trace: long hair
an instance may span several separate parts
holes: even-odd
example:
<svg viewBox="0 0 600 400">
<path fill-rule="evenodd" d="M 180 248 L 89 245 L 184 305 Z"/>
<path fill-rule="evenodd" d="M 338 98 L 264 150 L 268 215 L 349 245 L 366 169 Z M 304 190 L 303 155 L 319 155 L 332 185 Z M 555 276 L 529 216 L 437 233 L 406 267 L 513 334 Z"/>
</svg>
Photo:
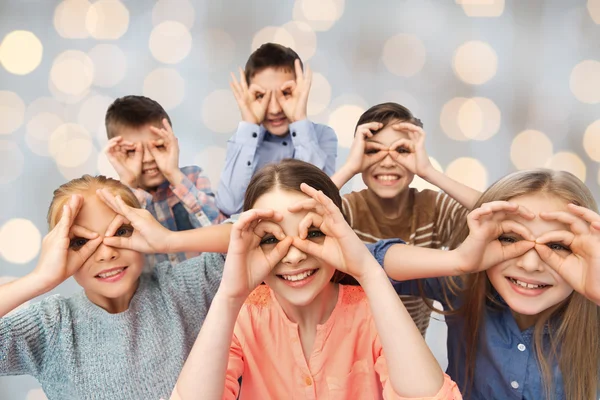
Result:
<svg viewBox="0 0 600 400">
<path fill-rule="evenodd" d="M 62 208 L 68 201 L 71 195 L 89 192 L 93 192 L 97 189 L 107 188 L 113 195 L 120 195 L 125 203 L 131 207 L 140 208 L 140 205 L 137 199 L 130 189 L 117 180 L 100 175 L 98 176 L 83 175 L 81 178 L 74 179 L 62 185 L 54 191 L 52 200 L 47 215 L 47 219 L 49 230 L 53 229 L 60 219 L 62 214 Z"/>
<path fill-rule="evenodd" d="M 339 190 L 327 174 L 317 167 L 309 163 L 303 161 L 292 159 L 285 159 L 277 163 L 269 164 L 260 169 L 252 178 L 245 194 L 243 209 L 245 211 L 251 209 L 259 197 L 275 189 L 303 193 L 300 188 L 301 183 L 305 183 L 314 188 L 323 192 L 326 196 L 330 198 L 340 210 L 342 206 L 342 201 Z M 332 282 L 340 282 L 350 284 L 356 284 L 354 280 L 343 272 L 337 270 L 332 278 Z"/>
<path fill-rule="evenodd" d="M 600 307 L 575 291 L 561 303 L 543 312 L 534 327 L 534 347 L 543 378 L 547 398 L 553 398 L 552 363 L 558 363 L 563 378 L 567 400 L 596 399 L 600 369 Z M 535 169 L 512 173 L 493 184 L 481 197 L 474 208 L 491 201 L 506 201 L 519 196 L 537 193 L 562 199 L 567 202 L 582 206 L 597 212 L 597 205 L 589 189 L 577 178 L 568 172 L 543 169 Z M 450 311 L 450 314 L 460 314 L 464 319 L 465 342 L 467 377 L 465 392 L 469 391 L 473 380 L 478 342 L 483 326 L 484 311 L 486 307 L 502 307 L 494 298 L 493 288 L 485 271 L 456 278 L 448 278 L 450 292 L 460 295 L 463 300 L 459 309 Z M 469 235 L 466 221 L 453 238 L 453 246 L 458 246 Z M 549 342 L 544 341 L 544 331 L 547 327 L 549 332 Z"/>
</svg>

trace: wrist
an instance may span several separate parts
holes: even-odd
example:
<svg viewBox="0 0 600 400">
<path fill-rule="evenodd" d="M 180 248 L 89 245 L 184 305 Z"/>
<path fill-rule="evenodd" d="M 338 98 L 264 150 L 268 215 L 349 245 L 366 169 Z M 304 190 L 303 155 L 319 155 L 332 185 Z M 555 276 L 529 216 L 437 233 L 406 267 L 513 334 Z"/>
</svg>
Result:
<svg viewBox="0 0 600 400">
<path fill-rule="evenodd" d="M 241 296 L 231 295 L 224 286 L 222 282 L 214 297 L 213 302 L 217 301 L 223 304 L 227 305 L 227 308 L 233 311 L 239 311 L 243 305 L 246 300 L 247 296 Z"/>
<path fill-rule="evenodd" d="M 430 163 L 427 167 L 419 170 L 417 175 L 423 179 L 430 183 L 433 183 L 430 181 L 434 180 L 434 174 L 439 171 L 435 170 L 431 164 Z"/>
<path fill-rule="evenodd" d="M 355 278 L 363 289 L 367 290 L 375 285 L 377 285 L 383 281 L 388 281 L 389 279 L 383 268 L 373 259 L 368 261 L 365 263 L 366 271 L 362 274 L 360 276 L 356 276 Z"/>
<path fill-rule="evenodd" d="M 32 298 L 41 295 L 50 291 L 57 287 L 61 282 L 54 279 L 50 279 L 37 272 L 35 270 L 22 278 L 23 282 L 26 286 L 32 293 Z"/>
<path fill-rule="evenodd" d="M 184 174 L 177 168 L 171 171 L 165 172 L 164 175 L 171 185 L 176 186 L 182 182 L 184 178 Z"/>
</svg>

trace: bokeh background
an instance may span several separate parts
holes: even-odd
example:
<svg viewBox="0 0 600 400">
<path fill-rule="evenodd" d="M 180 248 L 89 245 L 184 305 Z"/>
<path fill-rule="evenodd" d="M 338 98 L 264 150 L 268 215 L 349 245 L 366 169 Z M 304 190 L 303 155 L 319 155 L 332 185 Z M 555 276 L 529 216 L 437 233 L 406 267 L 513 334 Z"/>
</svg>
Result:
<svg viewBox="0 0 600 400">
<path fill-rule="evenodd" d="M 480 190 L 513 170 L 544 166 L 571 171 L 586 183 L 598 199 L 600 179 L 600 0 L 538 0 L 516 1 L 488 0 L 378 0 L 368 1 L 320 0 L 256 0 L 252 1 L 166 0 L 155 1 L 83 0 L 0 0 L 0 284 L 31 272 L 38 258 L 42 237 L 47 231 L 45 218 L 52 191 L 67 180 L 86 173 L 116 176 L 102 151 L 107 139 L 103 123 L 105 108 L 116 98 L 128 94 L 143 94 L 160 102 L 171 115 L 181 146 L 181 165 L 196 164 L 204 168 L 216 189 L 224 162 L 226 141 L 235 130 L 240 116 L 228 86 L 229 73 L 244 65 L 249 53 L 264 42 L 273 41 L 293 47 L 315 71 L 308 112 L 310 120 L 331 125 L 339 136 L 338 167 L 347 156 L 357 118 L 369 106 L 389 100 L 408 106 L 425 124 L 428 151 L 435 166 L 455 178 Z M 46 398 L 32 377 L 0 378 L 0 400 L 38 400 Z M 441 364 L 445 365 L 444 323 L 433 322 L 427 338 Z M 51 292 L 69 295 L 79 288 L 70 280 Z M 363 188 L 360 177 L 354 178 L 343 191 Z M 423 181 L 415 180 L 415 187 L 428 187 Z"/>
</svg>

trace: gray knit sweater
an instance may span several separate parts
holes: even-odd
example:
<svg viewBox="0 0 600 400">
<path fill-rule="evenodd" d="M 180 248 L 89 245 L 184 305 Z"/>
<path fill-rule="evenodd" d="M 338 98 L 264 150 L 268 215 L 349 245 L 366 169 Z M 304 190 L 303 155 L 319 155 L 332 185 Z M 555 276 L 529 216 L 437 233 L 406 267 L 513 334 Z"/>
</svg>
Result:
<svg viewBox="0 0 600 400">
<path fill-rule="evenodd" d="M 138 288 L 127 311 L 119 314 L 111 314 L 90 302 L 83 292 L 66 299 L 58 295 L 47 298 L 0 320 L 0 375 L 32 374 L 40 383 L 49 400 L 92 399 L 123 400 L 151 400 L 169 397 L 186 358 L 198 334 L 220 282 L 225 257 L 212 253 L 203 254 L 172 267 L 167 261 L 157 265 L 152 273 L 142 274 Z"/>
</svg>

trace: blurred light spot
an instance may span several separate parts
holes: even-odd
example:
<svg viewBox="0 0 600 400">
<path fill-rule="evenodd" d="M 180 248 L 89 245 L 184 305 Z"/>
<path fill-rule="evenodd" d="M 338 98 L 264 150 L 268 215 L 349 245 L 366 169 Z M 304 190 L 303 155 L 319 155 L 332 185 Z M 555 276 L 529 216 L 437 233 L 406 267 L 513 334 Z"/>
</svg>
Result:
<svg viewBox="0 0 600 400">
<path fill-rule="evenodd" d="M 459 113 L 462 107 L 469 99 L 461 97 L 456 97 L 447 102 L 443 107 L 440 116 L 440 124 L 445 134 L 453 140 L 462 141 L 470 140 L 464 135 L 463 131 L 459 125 L 458 118 Z"/>
<path fill-rule="evenodd" d="M 149 42 L 149 47 L 152 54 L 158 61 L 168 64 L 174 64 L 178 63 L 187 57 L 191 51 L 192 43 L 192 37 L 186 26 L 179 22 L 173 21 L 165 21 L 156 26 L 151 32 Z"/>
<path fill-rule="evenodd" d="M 586 165 L 577 154 L 570 152 L 558 152 L 551 157 L 547 162 L 546 167 L 551 169 L 556 170 L 566 171 L 571 173 L 577 177 L 584 183 L 586 179 Z"/>
<path fill-rule="evenodd" d="M 159 0 L 154 6 L 152 12 L 152 20 L 154 27 L 166 21 L 176 21 L 182 23 L 187 29 L 191 29 L 193 27 L 195 19 L 195 9 L 192 3 L 188 0 Z"/>
<path fill-rule="evenodd" d="M 292 21 L 283 25 L 282 28 L 290 34 L 294 42 L 294 51 L 296 51 L 304 63 L 308 60 L 315 54 L 317 47 L 317 37 L 311 26 L 303 22 Z"/>
<path fill-rule="evenodd" d="M 428 189 L 429 190 L 439 191 L 440 189 L 436 186 L 428 182 L 422 178 L 417 175 L 415 175 L 413 180 L 409 186 L 417 189 L 421 191 Z M 435 170 L 443 172 L 443 169 L 438 161 L 431 157 L 428 157 L 431 163 Z"/>
<path fill-rule="evenodd" d="M 200 59 L 202 62 L 203 66 L 210 70 L 218 70 L 222 68 L 227 67 L 231 64 L 235 56 L 235 43 L 230 34 L 220 29 L 210 29 L 201 33 L 199 36 L 195 37 L 196 50 L 200 51 Z"/>
<path fill-rule="evenodd" d="M 354 138 L 354 133 L 356 124 L 361 115 L 364 113 L 365 109 L 356 105 L 348 104 L 347 105 L 343 105 L 335 109 L 330 115 L 328 124 L 336 133 L 338 137 L 339 146 L 343 147 L 350 148 Z"/>
<path fill-rule="evenodd" d="M 82 104 L 78 114 L 77 121 L 82 126 L 89 132 L 94 132 L 101 128 L 105 123 L 105 117 L 107 109 L 114 100 L 110 97 L 102 95 L 93 95 Z"/>
<path fill-rule="evenodd" d="M 587 3 L 587 9 L 592 19 L 596 24 L 600 24 L 600 0 L 588 0 Z"/>
<path fill-rule="evenodd" d="M 41 42 L 32 32 L 20 30 L 15 30 L 6 35 L 0 44 L 0 64 L 9 72 L 18 75 L 25 75 L 30 73 L 36 69 L 41 62 L 43 53 L 43 47 Z"/>
<path fill-rule="evenodd" d="M 185 82 L 177 70 L 169 68 L 157 68 L 148 74 L 144 80 L 143 91 L 144 95 L 158 102 L 167 111 L 172 109 L 179 105 L 183 101 L 185 94 Z"/>
<path fill-rule="evenodd" d="M 123 80 L 125 76 L 127 67 L 127 62 L 125 54 L 118 46 L 111 44 L 99 44 L 89 51 L 88 54 L 94 66 L 94 72 L 93 84 L 100 87 L 113 87 Z"/>
<path fill-rule="evenodd" d="M 50 79 L 48 83 L 48 88 L 53 98 L 59 102 L 65 105 L 69 106 L 78 103 L 87 97 L 90 92 L 90 88 L 85 89 L 84 91 L 79 94 L 75 95 L 65 93 L 57 88 L 51 79 Z"/>
<path fill-rule="evenodd" d="M 513 140 L 511 145 L 510 156 L 512 162 L 515 167 L 520 170 L 544 167 L 553 154 L 553 143 L 544 133 L 534 130 L 525 130 L 517 135 Z"/>
<path fill-rule="evenodd" d="M 92 37 L 96 39 L 113 40 L 118 39 L 127 32 L 129 24 L 129 12 L 125 5 L 120 0 L 98 0 L 91 5 L 86 15 L 85 24 L 88 31 Z"/>
<path fill-rule="evenodd" d="M 487 189 L 488 174 L 484 165 L 477 159 L 467 157 L 463 157 L 455 160 L 448 165 L 446 169 L 446 175 L 453 179 L 470 187 L 476 190 L 483 191 Z"/>
<path fill-rule="evenodd" d="M 216 146 L 207 146 L 194 158 L 194 164 L 202 167 L 204 175 L 205 175 L 210 179 L 211 187 L 216 189 L 218 186 L 223 168 L 225 163 L 226 154 L 226 150 L 224 147 Z"/>
<path fill-rule="evenodd" d="M 65 122 L 59 116 L 53 113 L 45 112 L 41 112 L 30 119 L 26 126 L 26 133 L 25 140 L 30 150 L 34 153 L 41 156 L 50 156 L 48 145 L 49 138 L 53 131 L 54 131 Z"/>
<path fill-rule="evenodd" d="M 0 140 L 0 185 L 7 184 L 17 179 L 22 173 L 25 160 L 23 155 L 19 147 L 15 142 L 7 140 Z"/>
<path fill-rule="evenodd" d="M 478 97 L 467 99 L 460 107 L 458 113 L 458 125 L 466 138 L 478 140 L 482 141 L 487 140 L 496 134 L 500 128 L 501 116 L 500 111 L 493 101 L 486 98 Z"/>
<path fill-rule="evenodd" d="M 15 218 L 7 221 L 0 229 L 0 255 L 10 263 L 19 264 L 25 264 L 31 261 L 38 255 L 41 245 L 41 234 L 35 225 L 27 219 Z"/>
<path fill-rule="evenodd" d="M 470 17 L 498 17 L 502 15 L 504 10 L 505 4 L 505 0 L 456 0 L 456 3 L 461 5 L 466 15 Z"/>
<path fill-rule="evenodd" d="M 206 96 L 202 104 L 202 122 L 212 131 L 220 133 L 234 133 L 240 120 L 239 108 L 233 94 L 230 90 L 220 89 L 214 91 Z"/>
<path fill-rule="evenodd" d="M 104 151 L 103 151 L 98 154 L 97 163 L 97 167 L 99 174 L 115 179 L 119 180 L 120 178 L 118 174 L 108 159 Z"/>
<path fill-rule="evenodd" d="M 294 4 L 293 13 L 293 19 L 296 21 L 308 23 L 315 31 L 328 31 L 333 25 L 343 14 L 345 5 L 345 0 L 296 0 Z"/>
<path fill-rule="evenodd" d="M 92 146 L 89 157 L 80 165 L 73 167 L 65 165 L 57 165 L 59 171 L 63 178 L 67 180 L 71 180 L 76 178 L 80 178 L 83 174 L 98 175 L 98 158 L 99 154 L 97 150 Z"/>
<path fill-rule="evenodd" d="M 384 45 L 382 59 L 384 64 L 389 71 L 397 76 L 408 77 L 415 75 L 422 70 L 426 60 L 426 50 L 420 39 L 413 35 L 405 34 L 399 34 L 388 39 Z"/>
<path fill-rule="evenodd" d="M 480 41 L 469 41 L 460 46 L 455 52 L 453 60 L 453 68 L 455 73 L 463 82 L 474 85 L 482 84 L 488 81 L 495 76 L 497 69 L 497 55 L 491 46 L 487 43 Z"/>
<path fill-rule="evenodd" d="M 23 101 L 16 93 L 8 91 L 0 91 L 0 134 L 9 134 L 15 131 L 23 124 L 25 112 L 25 105 Z"/>
<path fill-rule="evenodd" d="M 91 5 L 90 1 L 84 0 L 64 0 L 55 8 L 53 23 L 56 30 L 61 37 L 69 39 L 81 39 L 89 37 L 89 32 L 86 27 L 86 17 Z"/>
<path fill-rule="evenodd" d="M 595 60 L 585 60 L 576 65 L 573 69 L 570 76 L 570 88 L 572 92 L 579 101 L 590 104 L 595 104 L 600 102 L 600 62 Z"/>
<path fill-rule="evenodd" d="M 356 94 L 350 93 L 346 93 L 339 96 L 332 100 L 329 107 L 333 109 L 349 104 L 358 106 L 366 110 L 370 105 L 365 99 L 360 96 Z"/>
<path fill-rule="evenodd" d="M 319 73 L 313 73 L 312 83 L 307 106 L 307 114 L 310 116 L 319 114 L 327 108 L 331 101 L 332 88 L 325 76 Z"/>
<path fill-rule="evenodd" d="M 281 45 L 287 47 L 294 49 L 296 45 L 293 37 L 290 32 L 283 28 L 274 26 L 268 26 L 263 28 L 254 35 L 251 46 L 251 51 L 255 50 L 265 43 L 276 43 Z"/>
<path fill-rule="evenodd" d="M 34 118 L 38 114 L 45 112 L 55 114 L 61 118 L 64 119 L 68 118 L 68 114 L 67 107 L 56 99 L 55 98 L 42 96 L 36 99 L 28 105 L 25 114 L 26 119 Z"/>
<path fill-rule="evenodd" d="M 88 55 L 80 51 L 72 50 L 67 50 L 56 57 L 51 68 L 50 75 L 50 79 L 57 89 L 67 95 L 78 96 L 88 90 L 93 81 L 94 73 L 94 66 L 92 61 Z"/>
<path fill-rule="evenodd" d="M 596 120 L 596 121 L 589 125 L 585 132 L 583 140 L 583 145 L 586 152 L 591 159 L 597 162 L 600 162 L 600 120 Z"/>
<path fill-rule="evenodd" d="M 93 150 L 93 145 L 91 137 L 88 131 L 80 125 L 72 123 L 67 123 L 60 126 L 52 132 L 49 141 L 49 152 L 59 166 L 63 166 L 69 168 L 80 166 L 88 160 Z"/>
</svg>

